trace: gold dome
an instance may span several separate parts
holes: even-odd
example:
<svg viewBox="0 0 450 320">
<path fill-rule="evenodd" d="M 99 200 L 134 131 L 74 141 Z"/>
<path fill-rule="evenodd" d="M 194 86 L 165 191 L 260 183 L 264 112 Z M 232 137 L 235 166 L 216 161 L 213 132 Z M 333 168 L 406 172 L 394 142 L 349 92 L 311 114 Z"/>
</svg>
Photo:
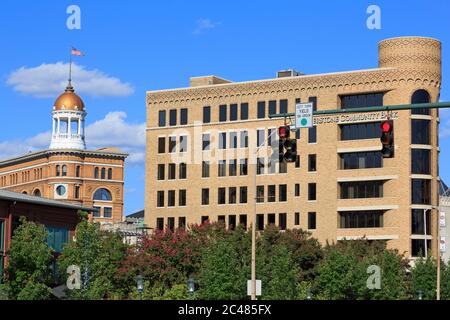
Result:
<svg viewBox="0 0 450 320">
<path fill-rule="evenodd" d="M 78 95 L 74 93 L 74 89 L 71 85 L 70 83 L 69 83 L 64 93 L 57 98 L 54 104 L 54 110 L 67 110 L 80 111 L 84 111 L 84 104 L 82 100 Z"/>
</svg>

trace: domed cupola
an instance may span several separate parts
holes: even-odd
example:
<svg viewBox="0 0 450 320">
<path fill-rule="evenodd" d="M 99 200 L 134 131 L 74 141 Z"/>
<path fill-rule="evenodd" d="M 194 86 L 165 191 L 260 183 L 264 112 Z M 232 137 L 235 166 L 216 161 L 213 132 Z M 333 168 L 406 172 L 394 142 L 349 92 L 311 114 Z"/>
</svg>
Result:
<svg viewBox="0 0 450 320">
<path fill-rule="evenodd" d="M 52 114 L 53 122 L 52 137 L 49 149 L 77 149 L 82 150 L 86 149 L 84 132 L 85 130 L 85 119 L 86 115 L 84 103 L 81 98 L 77 95 L 70 81 L 69 82 L 64 93 L 59 96 L 55 101 Z"/>
</svg>

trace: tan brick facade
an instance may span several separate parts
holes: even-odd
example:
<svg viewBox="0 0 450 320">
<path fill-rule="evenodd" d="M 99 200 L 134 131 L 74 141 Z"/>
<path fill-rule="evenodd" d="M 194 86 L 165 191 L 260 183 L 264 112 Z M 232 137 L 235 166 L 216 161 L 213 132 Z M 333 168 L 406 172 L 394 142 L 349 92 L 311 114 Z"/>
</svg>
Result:
<svg viewBox="0 0 450 320">
<path fill-rule="evenodd" d="M 441 44 L 437 40 L 419 37 L 405 37 L 385 40 L 379 43 L 379 67 L 375 69 L 301 76 L 237 83 L 208 82 L 195 77 L 191 88 L 147 92 L 147 152 L 145 216 L 147 226 L 156 227 L 157 218 L 164 218 L 164 224 L 168 224 L 168 217 L 175 218 L 176 228 L 180 217 L 186 217 L 186 224 L 201 223 L 201 216 L 208 216 L 211 221 L 215 221 L 221 216 L 235 215 L 238 223 L 240 215 L 247 215 L 248 226 L 253 220 L 255 186 L 253 180 L 255 165 L 249 165 L 247 176 L 218 177 L 217 163 L 211 163 L 209 178 L 202 178 L 202 158 L 208 157 L 208 152 L 201 152 L 202 133 L 211 132 L 213 153 L 219 152 L 214 147 L 218 132 L 229 131 L 238 133 L 242 130 L 249 130 L 249 147 L 256 144 L 253 131 L 259 129 L 276 128 L 283 124 L 282 119 L 257 119 L 257 102 L 277 101 L 277 108 L 281 100 L 288 99 L 288 112 L 293 112 L 297 98 L 306 103 L 311 97 L 317 97 L 317 110 L 336 109 L 341 108 L 341 97 L 347 95 L 383 92 L 383 105 L 397 105 L 411 103 L 411 97 L 415 91 L 422 89 L 429 93 L 431 102 L 438 102 L 441 83 Z M 311 233 L 322 242 L 363 237 L 388 240 L 388 246 L 410 255 L 411 240 L 418 237 L 411 234 L 411 209 L 426 209 L 438 204 L 438 111 L 432 110 L 430 115 L 412 115 L 410 111 L 399 111 L 394 122 L 395 138 L 395 158 L 384 159 L 382 168 L 370 169 L 344 170 L 340 168 L 339 154 L 344 153 L 381 150 L 380 139 L 341 141 L 339 125 L 333 122 L 317 124 L 317 143 L 308 143 L 308 129 L 302 129 L 297 144 L 301 168 L 296 168 L 294 163 L 289 163 L 286 174 L 268 174 L 258 175 L 256 185 L 264 185 L 267 199 L 267 185 L 276 185 L 276 201 L 271 203 L 265 201 L 256 205 L 256 213 L 265 215 L 264 224 L 268 221 L 268 214 L 274 213 L 278 225 L 280 213 L 286 213 L 288 228 L 308 229 L 308 212 L 315 212 L 317 228 Z M 158 138 L 174 135 L 188 135 L 188 144 L 187 179 L 179 179 L 177 165 L 176 179 L 168 180 L 168 164 L 174 162 L 168 152 L 158 155 Z M 371 180 L 384 181 L 383 197 L 366 199 L 340 199 L 339 183 L 347 181 L 367 181 Z M 356 211 L 376 210 L 383 211 L 383 228 L 340 228 L 338 213 Z M 413 149 L 431 150 L 431 172 L 426 175 L 413 175 L 411 169 L 411 151 Z M 412 205 L 411 179 L 431 180 L 431 203 L 426 205 Z M 431 143 L 426 145 L 412 145 L 411 130 L 413 119 L 431 120 Z M 230 104 L 248 103 L 248 120 L 219 122 L 219 105 L 227 105 L 228 117 Z M 248 148 L 242 148 L 226 149 L 222 159 L 253 158 Z M 199 128 L 193 122 L 202 122 L 204 106 L 211 106 L 211 122 Z M 317 183 L 317 201 L 308 201 L 308 183 Z M 308 157 L 311 153 L 317 155 L 317 172 L 308 172 Z M 287 202 L 278 202 L 278 185 L 287 184 Z M 239 205 L 239 189 L 242 185 L 248 187 L 247 203 Z M 237 187 L 237 204 L 228 204 L 228 192 L 230 187 Z M 176 126 L 168 126 L 169 112 L 173 109 L 179 110 Z M 187 108 L 189 117 L 187 125 L 180 125 L 179 117 L 181 108 Z M 218 188 L 226 187 L 226 204 L 218 205 Z M 167 124 L 163 127 L 158 126 L 159 110 L 166 110 Z M 157 164 L 165 164 L 165 180 L 157 180 Z M 209 205 L 201 205 L 202 188 L 209 188 Z M 173 207 L 168 207 L 167 200 L 169 190 L 175 190 L 176 202 Z M 157 191 L 165 191 L 164 208 L 157 207 Z M 186 205 L 179 207 L 179 190 L 186 190 Z M 432 213 L 433 226 L 431 239 L 435 239 L 436 213 Z M 295 184 L 300 184 L 300 197 L 295 197 Z M 294 224 L 296 211 L 301 215 L 299 225 Z M 320 117 L 315 117 L 315 123 L 320 122 Z"/>
</svg>

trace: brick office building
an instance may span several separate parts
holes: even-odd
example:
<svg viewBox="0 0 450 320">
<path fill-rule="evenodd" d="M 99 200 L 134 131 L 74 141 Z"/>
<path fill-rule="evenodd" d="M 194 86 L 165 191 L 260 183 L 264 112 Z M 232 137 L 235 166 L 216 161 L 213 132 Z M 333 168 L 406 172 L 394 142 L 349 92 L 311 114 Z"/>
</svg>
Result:
<svg viewBox="0 0 450 320">
<path fill-rule="evenodd" d="M 53 122 L 51 139 L 49 149 L 30 153 L 17 157 L 0 161 L 0 190 L 9 190 L 21 193 L 69 202 L 98 209 L 93 215 L 94 221 L 102 223 L 112 223 L 122 221 L 123 215 L 124 162 L 127 155 L 116 148 L 104 148 L 96 150 L 86 150 L 84 122 L 86 115 L 84 102 L 75 92 L 70 82 L 64 93 L 58 97 L 54 104 L 52 115 Z"/>
<path fill-rule="evenodd" d="M 395 158 L 383 159 L 380 150 L 380 122 L 388 118 L 385 112 L 314 117 L 315 128 L 296 131 L 298 157 L 296 163 L 275 163 L 271 161 L 271 140 L 276 139 L 271 133 L 284 123 L 282 119 L 269 119 L 268 114 L 293 112 L 296 102 L 312 102 L 317 110 L 429 102 L 439 102 L 441 82 L 441 43 L 434 39 L 419 37 L 402 37 L 380 41 L 378 67 L 372 69 L 311 75 L 304 75 L 294 72 L 280 72 L 277 78 L 236 83 L 213 76 L 191 78 L 191 88 L 151 91 L 147 92 L 147 151 L 145 217 L 148 226 L 160 229 L 166 226 L 173 228 L 205 221 L 223 221 L 229 228 L 239 224 L 249 225 L 253 220 L 253 199 L 255 192 L 253 177 L 256 172 L 257 210 L 256 225 L 259 230 L 272 223 L 282 228 L 301 228 L 309 231 L 322 242 L 365 237 L 372 240 L 387 240 L 388 246 L 415 258 L 425 246 L 425 240 L 436 253 L 436 222 L 436 212 L 429 209 L 438 204 L 438 163 L 439 147 L 438 134 L 439 110 L 398 111 L 388 115 L 394 120 Z M 424 230 L 424 209 L 427 213 L 428 230 Z M 254 154 L 255 146 L 260 146 L 258 153 Z"/>
</svg>

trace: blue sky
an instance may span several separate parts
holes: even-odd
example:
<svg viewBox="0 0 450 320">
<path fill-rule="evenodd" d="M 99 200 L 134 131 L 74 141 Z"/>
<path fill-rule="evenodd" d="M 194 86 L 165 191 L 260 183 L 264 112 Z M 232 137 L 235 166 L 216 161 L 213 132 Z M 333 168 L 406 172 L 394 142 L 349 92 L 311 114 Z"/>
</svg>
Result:
<svg viewBox="0 0 450 320">
<path fill-rule="evenodd" d="M 294 68 L 309 74 L 377 67 L 377 42 L 385 38 L 410 35 L 431 36 L 443 41 L 443 81 L 441 101 L 450 101 L 449 77 L 450 59 L 448 48 L 450 41 L 450 2 L 446 0 L 422 1 L 364 1 L 360 0 L 336 1 L 241 1 L 134 1 L 76 0 L 66 1 L 2 0 L 0 7 L 0 105 L 1 111 L 0 158 L 16 155 L 31 149 L 47 148 L 51 124 L 50 113 L 56 94 L 64 89 L 65 66 L 57 62 L 67 63 L 69 49 L 72 45 L 86 53 L 86 57 L 76 58 L 80 93 L 87 107 L 88 143 L 91 147 L 117 145 L 133 154 L 126 167 L 125 210 L 127 214 L 143 208 L 144 203 L 145 99 L 145 90 L 188 86 L 189 76 L 215 74 L 234 81 L 272 78 L 278 69 Z M 447 160 L 450 155 L 450 112 L 444 111 L 441 117 L 441 177 L 450 182 L 450 165 Z M 381 8 L 382 30 L 370 30 L 366 27 L 367 7 L 373 4 Z M 67 15 L 66 10 L 69 5 L 78 5 L 81 9 L 81 30 L 68 30 L 66 26 Z M 74 71 L 74 86 L 77 79 Z"/>
</svg>

